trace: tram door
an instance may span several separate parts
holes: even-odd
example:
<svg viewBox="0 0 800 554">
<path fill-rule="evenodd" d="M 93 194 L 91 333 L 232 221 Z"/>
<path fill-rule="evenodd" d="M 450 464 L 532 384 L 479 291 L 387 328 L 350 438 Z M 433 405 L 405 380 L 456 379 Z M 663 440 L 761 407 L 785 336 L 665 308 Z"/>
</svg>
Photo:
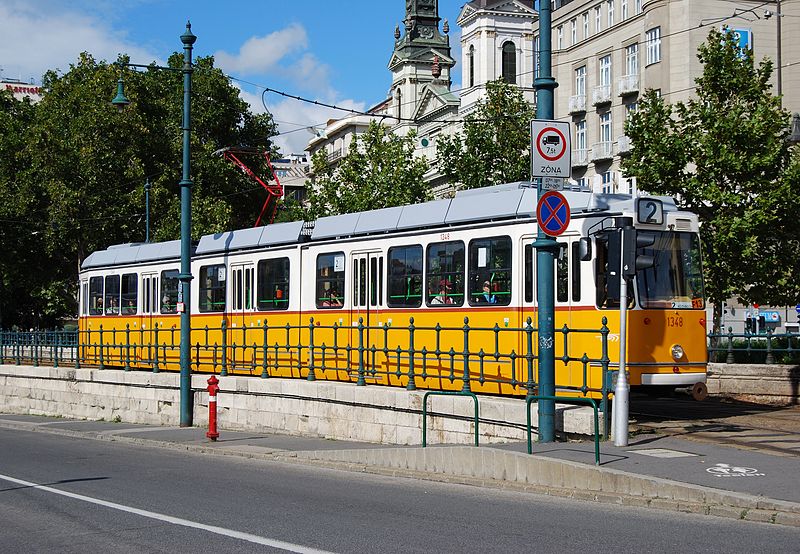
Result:
<svg viewBox="0 0 800 554">
<path fill-rule="evenodd" d="M 589 323 L 581 321 L 579 316 L 583 314 L 596 313 L 590 310 L 575 310 L 582 302 L 581 277 L 582 265 L 579 256 L 579 235 L 561 235 L 555 239 L 560 247 L 556 252 L 553 268 L 553 285 L 555 314 L 554 325 L 556 336 L 554 345 L 556 358 L 564 355 L 564 342 L 560 331 L 565 324 L 569 329 L 585 326 Z M 533 327 L 538 329 L 537 274 L 537 252 L 533 245 L 535 236 L 525 237 L 521 240 L 522 294 L 522 308 L 518 324 L 523 329 L 527 323 L 527 317 L 531 318 Z M 572 357 L 580 358 L 584 351 L 585 338 L 578 338 L 571 332 L 567 338 L 567 354 Z M 522 333 L 519 352 L 527 352 L 526 335 Z M 534 355 L 538 353 L 538 336 L 533 342 Z M 557 374 L 557 383 L 564 377 Z"/>
<path fill-rule="evenodd" d="M 144 345 L 153 345 L 155 340 L 155 334 L 153 330 L 158 321 L 160 313 L 159 288 L 159 273 L 142 273 L 141 278 L 140 296 L 141 314 L 139 323 L 141 330 L 141 341 L 137 341 Z M 151 346 L 147 348 L 143 348 L 136 352 L 138 358 L 148 360 L 152 360 L 154 356 Z"/>
<path fill-rule="evenodd" d="M 255 271 L 252 263 L 238 264 L 231 266 L 231 305 L 228 310 L 230 314 L 230 328 L 241 328 L 249 323 L 250 315 L 254 309 L 255 287 Z M 237 342 L 241 342 L 237 336 Z"/>
<path fill-rule="evenodd" d="M 369 347 L 374 341 L 369 328 L 378 325 L 380 311 L 384 301 L 384 258 L 382 252 L 368 252 L 364 253 L 353 254 L 352 259 L 353 276 L 352 297 L 352 309 L 351 318 L 354 325 L 351 337 L 351 344 L 357 347 L 359 338 L 357 326 L 359 318 L 363 318 L 364 332 L 364 346 Z M 364 362 L 368 363 L 366 357 Z"/>
</svg>

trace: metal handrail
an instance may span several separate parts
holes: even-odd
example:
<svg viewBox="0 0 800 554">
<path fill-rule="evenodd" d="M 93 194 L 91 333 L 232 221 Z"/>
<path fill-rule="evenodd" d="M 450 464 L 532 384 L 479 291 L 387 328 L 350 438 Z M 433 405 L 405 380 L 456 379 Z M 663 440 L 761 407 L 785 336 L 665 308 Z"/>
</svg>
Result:
<svg viewBox="0 0 800 554">
<path fill-rule="evenodd" d="M 427 400 L 428 396 L 446 395 L 461 396 L 469 396 L 473 398 L 474 402 L 474 442 L 476 447 L 479 446 L 479 402 L 476 394 L 470 391 L 461 390 L 463 391 L 428 391 L 423 395 L 422 418 L 422 447 L 427 447 L 427 427 L 426 423 L 427 419 Z"/>
<path fill-rule="evenodd" d="M 599 421 L 597 404 L 594 399 L 582 397 L 569 397 L 538 395 L 526 397 L 527 431 L 527 444 L 528 454 L 532 454 L 532 431 L 530 407 L 533 401 L 544 400 L 551 400 L 562 403 L 571 404 L 589 404 L 593 407 L 594 421 L 594 435 L 595 457 L 595 464 L 599 466 L 600 462 L 599 435 Z"/>
</svg>

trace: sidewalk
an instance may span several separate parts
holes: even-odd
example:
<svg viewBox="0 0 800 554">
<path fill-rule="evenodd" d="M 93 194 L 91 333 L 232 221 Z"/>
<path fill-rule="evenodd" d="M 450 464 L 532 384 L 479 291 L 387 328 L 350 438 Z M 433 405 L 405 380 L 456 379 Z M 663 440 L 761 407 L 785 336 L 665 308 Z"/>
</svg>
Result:
<svg viewBox="0 0 800 554">
<path fill-rule="evenodd" d="M 527 491 L 586 500 L 712 515 L 800 527 L 800 456 L 780 456 L 672 437 L 641 435 L 633 438 L 628 447 L 619 448 L 610 443 L 601 443 L 601 466 L 594 466 L 593 442 L 534 444 L 533 455 L 528 455 L 525 443 L 476 447 L 459 445 L 419 447 L 392 446 L 265 433 L 220 430 L 220 440 L 211 443 L 205 436 L 205 429 L 135 425 L 123 423 L 72 420 L 34 416 L 0 414 L 0 427 L 193 451 L 198 453 L 231 455 L 259 459 L 312 464 L 392 475 Z"/>
</svg>

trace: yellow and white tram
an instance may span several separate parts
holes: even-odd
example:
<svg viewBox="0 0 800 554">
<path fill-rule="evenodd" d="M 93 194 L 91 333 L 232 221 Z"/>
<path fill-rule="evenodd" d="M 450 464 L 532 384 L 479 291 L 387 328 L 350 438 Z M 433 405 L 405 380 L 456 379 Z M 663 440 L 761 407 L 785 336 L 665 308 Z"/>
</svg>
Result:
<svg viewBox="0 0 800 554">
<path fill-rule="evenodd" d="M 413 205 L 321 218 L 312 223 L 294 222 L 204 236 L 193 250 L 191 295 L 193 370 L 240 372 L 278 377 L 306 377 L 310 365 L 319 367 L 316 378 L 355 380 L 354 363 L 359 354 L 373 383 L 407 386 L 410 356 L 392 355 L 395 348 L 411 352 L 416 364 L 417 387 L 458 389 L 452 352 L 462 352 L 466 317 L 470 328 L 469 351 L 488 354 L 472 391 L 499 394 L 524 394 L 529 368 L 520 353 L 526 352 L 526 332 L 498 332 L 525 328 L 529 317 L 536 325 L 535 191 L 522 182 L 456 193 L 454 198 Z M 600 390 L 602 377 L 598 364 L 590 364 L 589 372 L 575 357 L 601 358 L 601 318 L 607 317 L 610 342 L 608 353 L 612 367 L 619 361 L 619 301 L 609 290 L 608 235 L 618 218 L 631 218 L 637 230 L 649 232 L 654 240 L 642 253 L 653 257 L 654 266 L 637 271 L 629 296 L 626 356 L 631 386 L 688 386 L 705 382 L 707 361 L 705 315 L 698 221 L 694 214 L 678 210 L 672 199 L 565 191 L 571 210 L 571 224 L 557 240 L 562 246 L 555 265 L 556 386 Z M 165 243 L 120 245 L 92 253 L 83 263 L 80 278 L 80 343 L 84 358 L 100 355 L 100 363 L 162 369 L 178 370 L 177 346 L 180 336 L 178 306 L 179 240 Z M 388 340 L 395 330 L 403 330 L 402 339 Z M 562 333 L 563 328 L 595 331 Z"/>
</svg>

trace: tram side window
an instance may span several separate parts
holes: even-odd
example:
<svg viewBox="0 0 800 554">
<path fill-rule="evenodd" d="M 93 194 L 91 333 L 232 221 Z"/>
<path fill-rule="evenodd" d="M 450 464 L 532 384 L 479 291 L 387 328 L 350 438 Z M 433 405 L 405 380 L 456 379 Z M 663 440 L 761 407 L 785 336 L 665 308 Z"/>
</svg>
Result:
<svg viewBox="0 0 800 554">
<path fill-rule="evenodd" d="M 581 270 L 580 247 L 580 242 L 576 240 L 571 244 L 572 260 L 572 302 L 578 302 L 581 300 Z"/>
<path fill-rule="evenodd" d="M 288 309 L 290 273 L 290 263 L 288 257 L 274 259 L 262 260 L 258 262 L 257 271 L 257 310 L 284 310 Z"/>
<path fill-rule="evenodd" d="M 226 287 L 226 267 L 223 263 L 207 266 L 201 266 L 199 280 L 199 312 L 223 312 L 225 309 Z"/>
<path fill-rule="evenodd" d="M 105 293 L 104 297 L 105 315 L 119 315 L 120 297 L 120 275 L 110 275 L 105 277 Z"/>
<path fill-rule="evenodd" d="M 512 242 L 508 236 L 481 239 L 477 239 L 470 242 L 469 249 L 469 305 L 509 305 L 511 301 L 512 267 Z"/>
<path fill-rule="evenodd" d="M 428 306 L 456 305 L 461 306 L 464 302 L 464 275 L 465 253 L 464 243 L 460 241 L 433 243 L 427 246 L 426 263 L 426 269 L 428 288 L 426 301 Z"/>
<path fill-rule="evenodd" d="M 160 310 L 162 314 L 177 314 L 178 290 L 179 282 L 178 278 L 179 272 L 178 270 L 161 271 L 161 297 Z"/>
<path fill-rule="evenodd" d="M 82 281 L 81 308 L 81 315 L 88 315 L 89 297 L 89 290 L 88 281 Z"/>
<path fill-rule="evenodd" d="M 534 268 L 533 263 L 534 257 L 534 253 L 532 244 L 526 244 L 524 247 L 524 300 L 528 303 L 532 303 L 534 299 Z"/>
<path fill-rule="evenodd" d="M 133 315 L 137 313 L 138 285 L 138 275 L 134 273 L 129 274 L 123 274 L 121 284 L 121 313 L 124 315 Z"/>
<path fill-rule="evenodd" d="M 103 277 L 91 277 L 89 281 L 89 315 L 103 315 Z"/>
<path fill-rule="evenodd" d="M 567 302 L 569 298 L 568 288 L 569 286 L 569 261 L 566 244 L 560 242 L 556 264 L 556 300 L 559 302 Z"/>
<path fill-rule="evenodd" d="M 423 276 L 422 269 L 423 251 L 421 245 L 393 247 L 388 250 L 388 294 L 387 303 L 389 307 L 420 307 L 422 303 Z"/>
<path fill-rule="evenodd" d="M 336 252 L 334 253 L 320 254 L 317 258 L 316 287 L 316 307 L 324 309 L 341 308 L 344 303 L 345 297 L 345 257 L 343 252 Z"/>
</svg>

